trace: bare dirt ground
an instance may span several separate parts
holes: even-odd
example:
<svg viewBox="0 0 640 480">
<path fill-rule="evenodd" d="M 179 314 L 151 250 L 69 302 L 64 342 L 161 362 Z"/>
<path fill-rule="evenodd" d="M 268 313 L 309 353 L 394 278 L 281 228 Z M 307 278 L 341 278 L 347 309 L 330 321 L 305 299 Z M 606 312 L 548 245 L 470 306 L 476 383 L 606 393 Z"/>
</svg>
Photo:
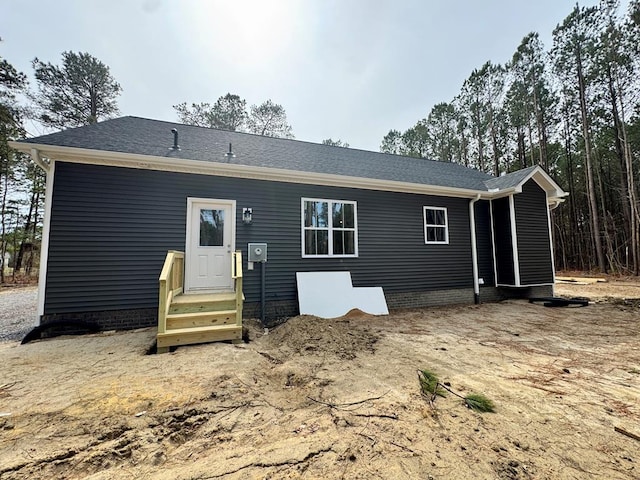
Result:
<svg viewBox="0 0 640 480">
<path fill-rule="evenodd" d="M 154 330 L 58 338 L 20 346 L 15 342 L 0 343 L 0 478 L 181 479 L 295 479 L 299 478 L 346 479 L 533 479 L 640 479 L 640 442 L 614 430 L 615 426 L 640 436 L 640 289 L 637 283 L 621 294 L 615 288 L 598 297 L 593 291 L 606 284 L 561 286 L 557 294 L 609 299 L 583 308 L 549 308 L 520 301 L 396 312 L 387 317 L 353 316 L 332 320 L 297 316 L 266 334 L 254 323 L 250 323 L 251 343 L 236 345 L 222 343 L 185 347 L 165 355 L 144 355 L 154 338 Z M 453 395 L 435 400 L 435 409 L 420 395 L 416 369 L 429 368 L 463 395 L 479 391 L 495 401 L 496 413 L 475 413 Z"/>
<path fill-rule="evenodd" d="M 596 275 L 595 278 L 604 279 L 607 281 L 584 285 L 588 282 L 590 277 L 584 277 L 580 272 L 562 272 L 560 276 L 577 278 L 575 282 L 571 283 L 558 282 L 555 287 L 555 294 L 559 296 L 570 297 L 586 297 L 597 303 L 619 303 L 626 299 L 631 301 L 640 299 L 640 282 L 637 277 L 626 277 L 600 276 Z"/>
</svg>

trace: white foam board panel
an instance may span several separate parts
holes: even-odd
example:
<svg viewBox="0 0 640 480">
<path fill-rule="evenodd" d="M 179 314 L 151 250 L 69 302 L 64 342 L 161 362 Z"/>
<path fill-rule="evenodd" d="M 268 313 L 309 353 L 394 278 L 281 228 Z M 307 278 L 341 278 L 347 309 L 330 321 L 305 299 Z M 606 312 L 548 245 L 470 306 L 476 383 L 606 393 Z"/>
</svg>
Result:
<svg viewBox="0 0 640 480">
<path fill-rule="evenodd" d="M 373 315 L 388 315 L 388 310 L 382 287 L 353 287 L 350 272 L 297 272 L 296 276 L 300 314 L 312 315 L 324 318 L 336 318 L 344 315 L 354 308 Z"/>
</svg>

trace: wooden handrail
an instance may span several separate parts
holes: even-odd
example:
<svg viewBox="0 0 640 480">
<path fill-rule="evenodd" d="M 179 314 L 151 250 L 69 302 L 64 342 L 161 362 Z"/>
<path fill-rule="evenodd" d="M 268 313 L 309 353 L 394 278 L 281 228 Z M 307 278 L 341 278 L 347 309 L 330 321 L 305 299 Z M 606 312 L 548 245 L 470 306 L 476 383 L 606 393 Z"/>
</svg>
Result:
<svg viewBox="0 0 640 480">
<path fill-rule="evenodd" d="M 236 325 L 242 326 L 243 290 L 243 281 L 242 258 L 242 254 L 240 250 L 233 253 L 232 264 L 232 277 L 235 282 L 236 304 Z"/>
<path fill-rule="evenodd" d="M 166 333 L 166 319 L 173 297 L 183 292 L 184 283 L 184 252 L 170 250 L 167 254 L 159 279 L 159 296 L 158 319 L 158 333 Z"/>
<path fill-rule="evenodd" d="M 242 278 L 243 274 L 242 265 L 242 251 L 237 251 L 233 253 L 232 272 L 232 278 L 234 279 L 238 278 Z"/>
</svg>

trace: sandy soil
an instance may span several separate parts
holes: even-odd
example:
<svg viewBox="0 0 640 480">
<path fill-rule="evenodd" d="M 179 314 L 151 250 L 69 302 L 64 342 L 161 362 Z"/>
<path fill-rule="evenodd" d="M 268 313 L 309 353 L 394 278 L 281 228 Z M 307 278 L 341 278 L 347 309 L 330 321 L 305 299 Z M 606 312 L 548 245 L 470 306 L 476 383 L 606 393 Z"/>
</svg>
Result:
<svg viewBox="0 0 640 480">
<path fill-rule="evenodd" d="M 387 317 L 353 316 L 329 321 L 299 316 L 265 334 L 256 324 L 249 323 L 251 343 L 236 345 L 221 343 L 180 348 L 167 355 L 144 355 L 154 338 L 153 330 L 59 338 L 20 346 L 15 342 L 0 343 L 0 479 L 46 478 L 261 479 L 299 478 L 392 479 L 529 479 L 640 478 L 640 442 L 613 430 L 617 426 L 640 436 L 640 310 L 634 301 L 617 299 L 580 308 L 549 308 L 520 301 L 397 312 Z M 420 395 L 416 369 L 429 368 L 463 395 L 479 391 L 494 400 L 497 412 L 482 414 L 469 410 L 453 395 L 435 400 L 434 408 Z M 571 291 L 568 296 L 585 296 L 585 292 Z"/>
<path fill-rule="evenodd" d="M 570 297 L 585 297 L 595 302 L 603 302 L 607 303 L 628 300 L 632 302 L 640 298 L 640 281 L 633 277 L 621 278 L 609 276 L 595 276 L 606 281 L 584 285 L 581 276 L 575 272 L 562 272 L 562 276 L 575 278 L 577 281 L 573 283 L 558 282 L 555 287 L 555 294 L 559 296 Z M 591 277 L 583 277 L 586 282 Z"/>
</svg>

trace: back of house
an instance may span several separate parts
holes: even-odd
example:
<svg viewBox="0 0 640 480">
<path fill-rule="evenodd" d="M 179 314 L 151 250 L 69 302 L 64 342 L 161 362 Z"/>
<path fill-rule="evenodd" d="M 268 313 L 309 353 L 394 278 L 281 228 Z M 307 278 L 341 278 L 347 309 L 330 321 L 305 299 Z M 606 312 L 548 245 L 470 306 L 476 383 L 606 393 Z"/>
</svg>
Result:
<svg viewBox="0 0 640 480">
<path fill-rule="evenodd" d="M 155 325 L 158 319 L 159 276 L 169 251 L 184 252 L 183 294 L 233 291 L 233 253 L 242 252 L 244 316 L 256 317 L 259 313 L 263 272 L 267 322 L 297 314 L 296 272 L 349 271 L 355 286 L 382 286 L 389 308 L 492 301 L 512 296 L 551 295 L 554 281 L 550 212 L 566 195 L 542 168 L 536 166 L 496 178 L 462 165 L 164 122 L 134 117 L 125 117 L 12 143 L 11 147 L 30 154 L 47 172 L 46 208 L 42 246 L 38 314 L 40 323 L 61 319 L 89 320 L 109 330 Z M 259 265 L 246 263 L 249 243 L 266 244 L 267 262 Z"/>
</svg>

